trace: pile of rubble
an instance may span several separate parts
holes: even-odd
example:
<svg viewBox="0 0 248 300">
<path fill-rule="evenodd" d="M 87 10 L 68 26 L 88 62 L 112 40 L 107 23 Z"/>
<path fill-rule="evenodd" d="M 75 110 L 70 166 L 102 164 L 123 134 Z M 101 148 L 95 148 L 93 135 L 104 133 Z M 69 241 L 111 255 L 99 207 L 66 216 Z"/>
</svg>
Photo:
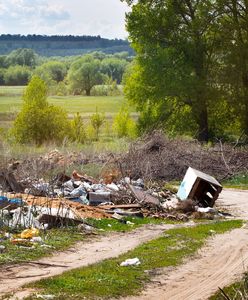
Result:
<svg viewBox="0 0 248 300">
<path fill-rule="evenodd" d="M 86 219 L 91 218 L 99 219 L 106 218 L 114 218 L 120 220 L 127 216 L 136 217 L 142 217 L 147 216 L 159 218 L 168 218 L 178 220 L 188 220 L 191 215 L 208 214 L 212 216 L 219 216 L 219 214 L 213 207 L 222 188 L 220 184 L 212 177 L 196 170 L 189 168 L 179 189 L 177 195 L 157 184 L 154 184 L 147 187 L 142 179 L 132 180 L 128 177 L 117 179 L 116 174 L 109 174 L 103 179 L 98 181 L 90 176 L 73 171 L 71 176 L 61 173 L 54 177 L 50 183 L 43 180 L 32 182 L 25 188 L 23 182 L 17 182 L 12 173 L 8 172 L 2 175 L 3 179 L 0 188 L 3 192 L 6 185 L 11 192 L 5 193 L 0 198 L 0 226 L 6 226 L 14 228 L 18 226 L 29 228 L 33 227 L 39 229 L 57 226 L 62 226 L 74 224 L 84 223 Z"/>
</svg>

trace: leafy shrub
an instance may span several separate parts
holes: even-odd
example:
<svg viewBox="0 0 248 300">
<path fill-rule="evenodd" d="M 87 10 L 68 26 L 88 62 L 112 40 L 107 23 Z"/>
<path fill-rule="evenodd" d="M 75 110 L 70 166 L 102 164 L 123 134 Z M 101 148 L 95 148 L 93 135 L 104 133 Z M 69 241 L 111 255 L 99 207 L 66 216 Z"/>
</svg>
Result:
<svg viewBox="0 0 248 300">
<path fill-rule="evenodd" d="M 64 80 L 67 73 L 67 69 L 65 63 L 57 61 L 49 61 L 47 62 L 46 62 L 37 68 L 36 67 L 35 74 L 41 78 L 42 78 L 48 85 L 50 80 L 54 81 L 57 83 L 58 83 Z"/>
<path fill-rule="evenodd" d="M 110 78 L 106 77 L 105 80 L 105 84 L 100 85 L 96 85 L 92 88 L 91 95 L 94 96 L 118 96 L 123 94 L 123 92 L 120 86 L 117 85 L 116 81 L 114 81 Z"/>
<path fill-rule="evenodd" d="M 65 111 L 59 107 L 54 106 L 49 104 L 46 99 L 47 93 L 47 88 L 44 82 L 38 77 L 33 77 L 28 86 L 24 94 L 23 99 L 24 103 L 21 111 L 18 115 L 14 123 L 14 126 L 11 132 L 17 142 L 22 143 L 34 143 L 38 146 L 47 141 L 52 141 L 61 142 L 68 133 L 70 133 L 70 125 Z"/>
<path fill-rule="evenodd" d="M 86 135 L 85 126 L 82 118 L 78 112 L 74 117 L 72 121 L 71 122 L 71 136 L 72 140 L 80 143 L 84 143 L 86 139 Z"/>
<path fill-rule="evenodd" d="M 97 85 L 93 87 L 91 93 L 92 96 L 108 96 L 108 94 L 109 90 L 107 85 Z"/>
<path fill-rule="evenodd" d="M 114 120 L 113 127 L 114 132 L 116 133 L 119 138 L 126 137 L 135 137 L 136 135 L 136 126 L 135 121 L 131 118 L 129 113 L 127 109 L 123 107 L 122 107 L 120 111 L 117 115 Z"/>
<path fill-rule="evenodd" d="M 17 65 L 15 66 L 10 66 L 6 71 L 4 74 L 4 83 L 7 85 L 21 85 L 19 86 L 25 85 L 27 84 L 31 77 L 31 72 L 30 68 L 26 66 L 21 66 Z"/>
<path fill-rule="evenodd" d="M 87 124 L 86 128 L 86 132 L 87 140 L 90 142 L 95 140 L 96 138 L 96 133 L 94 128 L 90 123 L 88 124 Z"/>
<path fill-rule="evenodd" d="M 66 96 L 68 92 L 67 89 L 67 87 L 65 83 L 61 81 L 61 82 L 58 83 L 56 87 L 56 95 L 59 96 Z"/>
<path fill-rule="evenodd" d="M 101 114 L 97 112 L 91 116 L 90 121 L 91 125 L 94 129 L 95 133 L 95 139 L 98 140 L 99 140 L 99 137 L 100 129 L 104 123 L 105 122 L 105 118 L 104 114 Z"/>
<path fill-rule="evenodd" d="M 0 85 L 4 85 L 5 82 L 4 79 L 5 70 L 2 68 L 0 68 Z"/>
</svg>

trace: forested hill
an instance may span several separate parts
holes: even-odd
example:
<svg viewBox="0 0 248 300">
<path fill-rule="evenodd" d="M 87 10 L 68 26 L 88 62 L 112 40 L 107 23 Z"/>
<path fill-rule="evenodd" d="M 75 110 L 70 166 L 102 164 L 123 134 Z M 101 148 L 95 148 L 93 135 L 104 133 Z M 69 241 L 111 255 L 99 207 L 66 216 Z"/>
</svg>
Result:
<svg viewBox="0 0 248 300">
<path fill-rule="evenodd" d="M 43 56 L 60 56 L 77 55 L 93 51 L 101 51 L 112 54 L 118 52 L 127 51 L 131 54 L 133 54 L 133 51 L 129 45 L 128 41 L 119 39 L 111 39 L 102 38 L 99 36 L 75 36 L 71 35 L 63 36 L 56 35 L 52 36 L 40 35 L 18 35 L 2 34 L 0 37 L 0 53 L 1 55 L 10 53 L 12 51 L 19 48 L 26 48 L 33 49 L 37 53 Z"/>
</svg>

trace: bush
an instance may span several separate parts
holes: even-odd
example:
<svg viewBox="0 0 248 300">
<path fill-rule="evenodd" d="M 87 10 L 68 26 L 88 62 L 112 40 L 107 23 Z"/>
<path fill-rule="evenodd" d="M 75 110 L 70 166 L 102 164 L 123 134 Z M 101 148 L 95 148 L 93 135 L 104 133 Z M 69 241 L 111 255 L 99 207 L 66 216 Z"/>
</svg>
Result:
<svg viewBox="0 0 248 300">
<path fill-rule="evenodd" d="M 66 135 L 70 134 L 70 125 L 65 111 L 58 107 L 49 104 L 46 99 L 47 92 L 47 88 L 44 82 L 39 77 L 34 77 L 30 82 L 24 94 L 23 99 L 24 103 L 21 111 L 18 115 L 14 123 L 14 126 L 11 132 L 17 142 L 22 143 L 35 143 L 36 145 L 40 145 L 45 142 L 50 141 L 62 142 Z"/>
<path fill-rule="evenodd" d="M 129 113 L 127 109 L 123 107 L 117 115 L 114 120 L 113 127 L 114 132 L 116 133 L 119 138 L 126 137 L 130 137 L 132 138 L 136 136 L 136 125 L 133 119 L 131 118 Z"/>
<path fill-rule="evenodd" d="M 58 83 L 56 87 L 56 95 L 59 96 L 66 96 L 68 94 L 67 87 L 65 83 L 61 81 L 61 82 Z"/>
<path fill-rule="evenodd" d="M 78 112 L 74 117 L 74 118 L 71 122 L 71 137 L 73 141 L 81 143 L 84 143 L 86 139 L 86 135 L 85 126 L 82 118 Z"/>
<path fill-rule="evenodd" d="M 92 96 L 108 96 L 108 94 L 109 90 L 107 85 L 97 85 L 93 87 L 91 93 Z"/>
<path fill-rule="evenodd" d="M 20 86 L 27 85 L 27 84 L 31 77 L 31 72 L 30 68 L 26 66 L 21 66 L 17 65 L 15 66 L 10 66 L 6 71 L 4 74 L 4 83 L 7 85 L 12 85 L 14 86 L 18 85 Z"/>
<path fill-rule="evenodd" d="M 99 138 L 100 128 L 101 128 L 105 121 L 105 116 L 102 114 L 100 114 L 97 112 L 91 116 L 90 121 L 91 125 L 94 129 L 95 133 L 95 138 L 98 142 Z"/>
<path fill-rule="evenodd" d="M 118 96 L 123 94 L 122 88 L 119 84 L 118 86 L 115 80 L 114 82 L 112 79 L 105 76 L 105 84 L 100 85 L 96 85 L 92 88 L 91 95 L 94 96 Z"/>
<path fill-rule="evenodd" d="M 4 80 L 5 69 L 1 68 L 0 69 L 0 85 L 4 85 L 5 81 Z"/>
<path fill-rule="evenodd" d="M 87 140 L 90 142 L 96 140 L 96 133 L 94 128 L 90 123 L 88 124 L 87 124 L 86 128 L 86 132 Z"/>
</svg>

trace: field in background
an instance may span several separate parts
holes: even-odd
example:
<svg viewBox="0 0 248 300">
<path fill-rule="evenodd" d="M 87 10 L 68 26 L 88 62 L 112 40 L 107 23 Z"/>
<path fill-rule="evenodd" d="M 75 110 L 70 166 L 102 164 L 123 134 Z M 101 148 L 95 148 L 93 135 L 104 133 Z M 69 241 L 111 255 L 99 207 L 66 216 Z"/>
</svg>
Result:
<svg viewBox="0 0 248 300">
<path fill-rule="evenodd" d="M 48 96 L 48 101 L 52 104 L 59 106 L 65 109 L 68 113 L 69 117 L 71 117 L 78 112 L 87 119 L 90 115 L 96 112 L 96 109 L 100 113 L 104 113 L 108 119 L 115 116 L 123 105 L 125 105 L 125 101 L 124 96 L 89 96 L 91 97 L 83 96 Z M 25 87 L 12 87 L 0 86 L 0 127 L 9 127 L 15 116 L 20 110 L 22 105 L 22 95 Z M 131 114 L 134 118 L 138 116 L 134 108 L 130 107 Z"/>
</svg>

